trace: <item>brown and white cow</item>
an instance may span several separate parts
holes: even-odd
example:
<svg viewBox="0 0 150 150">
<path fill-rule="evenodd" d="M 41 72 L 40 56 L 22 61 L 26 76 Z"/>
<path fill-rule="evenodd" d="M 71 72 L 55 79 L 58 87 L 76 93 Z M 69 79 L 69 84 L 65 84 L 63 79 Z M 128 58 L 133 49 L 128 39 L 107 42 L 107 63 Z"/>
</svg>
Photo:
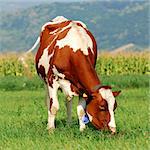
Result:
<svg viewBox="0 0 150 150">
<path fill-rule="evenodd" d="M 59 109 L 59 104 L 57 92 L 60 87 L 64 93 L 69 104 L 69 109 L 71 106 L 72 96 L 79 96 L 79 102 L 77 108 L 77 112 L 79 120 L 80 127 L 80 131 L 83 131 L 85 129 L 85 125 L 82 120 L 82 117 L 87 113 L 93 125 L 98 129 L 108 129 L 115 133 L 116 129 L 116 126 L 114 114 L 114 110 L 116 106 L 116 102 L 114 97 L 118 95 L 121 92 L 112 92 L 110 87 L 102 86 L 100 81 L 94 68 L 96 63 L 97 55 L 97 47 L 96 42 L 92 34 L 87 28 L 85 24 L 80 21 L 69 20 L 61 16 L 58 16 L 51 21 L 44 24 L 41 30 L 41 34 L 36 43 L 28 52 L 31 52 L 40 42 L 40 45 L 35 58 L 37 72 L 39 76 L 43 79 L 47 87 L 48 93 L 48 129 L 52 129 L 55 128 L 55 118 L 56 114 Z"/>
</svg>

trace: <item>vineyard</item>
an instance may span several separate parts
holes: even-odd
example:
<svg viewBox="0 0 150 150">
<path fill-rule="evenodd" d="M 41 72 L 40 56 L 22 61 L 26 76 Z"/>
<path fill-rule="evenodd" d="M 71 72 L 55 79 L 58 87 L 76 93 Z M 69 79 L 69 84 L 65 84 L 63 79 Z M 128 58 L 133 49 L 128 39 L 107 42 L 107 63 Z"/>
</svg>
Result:
<svg viewBox="0 0 150 150">
<path fill-rule="evenodd" d="M 116 54 L 110 53 L 105 53 L 99 54 L 97 61 L 96 70 L 99 75 L 117 75 L 140 74 L 148 74 L 150 70 L 149 62 L 150 54 L 149 52 L 130 52 L 126 53 L 120 53 Z M 16 76 L 27 76 L 25 75 L 35 76 L 36 74 L 35 66 L 34 61 L 34 56 L 31 54 L 27 56 L 24 57 L 24 58 L 26 65 L 24 65 L 19 61 L 19 57 L 24 55 L 20 54 L 1 54 L 0 57 L 0 76 L 9 76 L 7 75 Z"/>
</svg>

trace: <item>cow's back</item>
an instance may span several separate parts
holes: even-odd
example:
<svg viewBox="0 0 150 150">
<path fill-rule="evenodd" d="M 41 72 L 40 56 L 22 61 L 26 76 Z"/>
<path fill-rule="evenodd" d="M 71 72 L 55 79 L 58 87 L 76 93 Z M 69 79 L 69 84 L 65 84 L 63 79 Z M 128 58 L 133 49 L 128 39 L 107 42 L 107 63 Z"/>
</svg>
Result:
<svg viewBox="0 0 150 150">
<path fill-rule="evenodd" d="M 78 21 L 72 21 L 68 20 L 60 23 L 56 23 L 56 25 L 54 22 L 44 25 L 42 29 L 40 40 L 40 46 L 36 55 L 36 66 L 38 74 L 46 81 L 48 77 L 49 79 L 53 78 L 54 74 L 59 72 L 60 78 L 62 74 L 67 80 L 68 80 L 74 83 L 78 84 L 78 87 L 82 86 L 78 82 L 78 77 L 76 74 L 77 68 L 80 68 L 80 63 L 76 62 L 78 61 L 82 63 L 95 67 L 96 60 L 97 54 L 97 48 L 95 40 L 93 36 L 83 23 Z"/>
</svg>

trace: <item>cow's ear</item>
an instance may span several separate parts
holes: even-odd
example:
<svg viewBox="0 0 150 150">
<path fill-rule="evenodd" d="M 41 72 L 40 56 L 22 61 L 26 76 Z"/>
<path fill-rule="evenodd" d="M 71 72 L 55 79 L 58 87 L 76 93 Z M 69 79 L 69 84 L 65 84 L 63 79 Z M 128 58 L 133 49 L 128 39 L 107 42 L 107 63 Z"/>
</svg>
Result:
<svg viewBox="0 0 150 150">
<path fill-rule="evenodd" d="M 112 92 L 114 97 L 116 97 L 122 92 L 120 91 L 114 91 L 116 92 Z"/>
</svg>

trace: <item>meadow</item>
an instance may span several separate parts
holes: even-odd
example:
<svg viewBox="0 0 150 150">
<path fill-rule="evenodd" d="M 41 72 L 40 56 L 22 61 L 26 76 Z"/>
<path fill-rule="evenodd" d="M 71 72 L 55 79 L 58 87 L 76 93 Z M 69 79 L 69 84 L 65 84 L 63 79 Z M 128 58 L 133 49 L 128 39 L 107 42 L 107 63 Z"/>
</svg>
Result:
<svg viewBox="0 0 150 150">
<path fill-rule="evenodd" d="M 89 123 L 85 131 L 81 133 L 79 129 L 78 121 L 76 112 L 76 108 L 78 100 L 74 97 L 73 104 L 73 109 L 72 113 L 73 115 L 72 122 L 69 126 L 66 122 L 66 117 L 65 98 L 63 94 L 59 92 L 60 109 L 57 115 L 56 122 L 56 130 L 50 133 L 46 130 L 47 118 L 47 110 L 45 104 L 45 99 L 46 95 L 43 84 L 34 72 L 34 65 L 33 61 L 27 62 L 32 70 L 30 76 L 25 76 L 24 67 L 18 62 L 14 62 L 17 60 L 17 56 L 13 57 L 7 61 L 6 56 L 0 57 L 0 104 L 0 149 L 5 150 L 35 150 L 33 149 L 44 150 L 102 150 L 147 150 L 149 146 L 149 80 L 148 59 L 147 55 L 139 54 L 137 55 L 133 54 L 132 57 L 135 58 L 130 61 L 131 57 L 122 55 L 110 57 L 108 54 L 104 56 L 108 59 L 103 59 L 104 64 L 98 60 L 96 69 L 103 84 L 112 86 L 113 90 L 120 90 L 122 91 L 121 95 L 117 97 L 118 106 L 115 112 L 117 128 L 117 133 L 113 136 L 107 131 L 98 131 Z M 115 71 L 110 74 L 110 69 L 114 70 L 112 66 L 117 62 L 117 59 L 120 63 L 116 63 L 120 67 L 119 71 L 123 70 L 122 73 Z M 122 69 L 123 62 L 121 58 L 126 60 L 126 72 Z M 8 69 L 11 65 L 17 67 L 16 71 Z M 1 65 L 7 62 L 7 68 Z M 106 67 L 102 69 L 102 63 Z M 101 73 L 100 69 L 105 71 Z M 130 71 L 134 68 L 134 72 Z M 139 69 L 135 68 L 139 66 Z M 20 74 L 16 74 L 17 71 Z"/>
</svg>

